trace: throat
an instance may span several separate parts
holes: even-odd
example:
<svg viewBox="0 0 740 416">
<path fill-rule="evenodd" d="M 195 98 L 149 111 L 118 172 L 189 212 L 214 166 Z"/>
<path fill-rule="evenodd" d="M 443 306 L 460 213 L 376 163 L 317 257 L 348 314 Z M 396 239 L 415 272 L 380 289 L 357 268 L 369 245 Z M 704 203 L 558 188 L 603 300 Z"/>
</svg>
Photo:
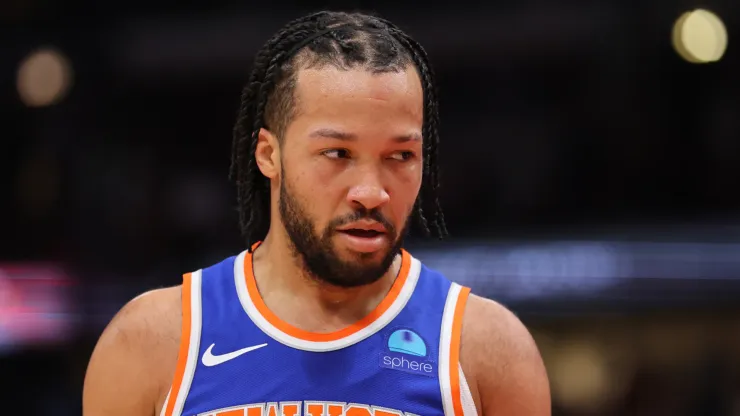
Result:
<svg viewBox="0 0 740 416">
<path fill-rule="evenodd" d="M 252 302 L 261 302 L 274 317 L 283 322 L 300 330 L 316 333 L 332 333 L 346 328 L 369 316 L 387 296 L 395 281 L 400 269 L 401 261 L 400 256 L 387 273 L 380 279 L 368 285 L 350 288 L 336 287 L 321 283 L 305 275 L 305 271 L 297 268 L 295 262 L 284 258 L 291 255 L 289 251 L 269 250 L 275 248 L 262 244 L 253 254 L 253 276 L 260 299 Z"/>
<path fill-rule="evenodd" d="M 365 287 L 348 289 L 340 288 L 331 288 L 312 282 L 306 282 L 296 290 L 291 290 L 287 287 L 278 288 L 274 287 L 264 290 L 260 290 L 261 297 L 268 309 L 279 319 L 297 328 L 308 332 L 319 333 L 331 333 L 342 330 L 356 323 L 369 315 L 374 311 L 387 295 L 394 281 L 385 279 L 381 279 L 373 284 Z"/>
</svg>

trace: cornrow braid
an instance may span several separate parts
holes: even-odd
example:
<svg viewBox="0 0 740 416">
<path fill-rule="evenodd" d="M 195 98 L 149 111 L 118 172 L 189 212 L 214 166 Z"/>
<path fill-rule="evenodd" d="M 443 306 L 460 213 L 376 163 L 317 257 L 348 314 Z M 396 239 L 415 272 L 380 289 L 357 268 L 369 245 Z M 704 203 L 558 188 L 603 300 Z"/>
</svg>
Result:
<svg viewBox="0 0 740 416">
<path fill-rule="evenodd" d="M 439 171 L 438 166 L 439 150 L 439 137 L 438 126 L 439 122 L 438 103 L 434 73 L 428 62 L 427 54 L 420 44 L 390 22 L 383 21 L 391 27 L 391 32 L 412 54 L 412 58 L 420 73 L 423 85 L 424 97 L 424 114 L 423 137 L 435 139 L 425 140 L 424 147 L 425 153 L 424 157 L 425 161 L 423 183 L 429 186 L 422 186 L 417 215 L 426 228 L 426 219 L 424 218 L 422 202 L 427 197 L 431 199 L 433 215 L 432 220 L 437 235 L 442 238 L 448 235 L 439 197 Z"/>
<path fill-rule="evenodd" d="M 424 95 L 423 125 L 422 129 L 424 166 L 421 191 L 417 199 L 413 214 L 418 225 L 427 235 L 436 234 L 440 239 L 448 235 L 438 194 L 439 186 L 438 150 L 439 144 L 439 126 L 438 104 L 434 75 L 426 53 L 420 44 L 395 25 L 384 19 L 364 14 L 322 11 L 299 18 L 287 24 L 265 43 L 256 56 L 254 66 L 240 97 L 241 102 L 233 132 L 232 155 L 230 178 L 236 183 L 240 228 L 250 250 L 254 243 L 264 238 L 269 230 L 270 212 L 269 180 L 258 170 L 255 155 L 259 132 L 262 128 L 270 129 L 281 141 L 295 110 L 294 91 L 298 69 L 329 64 L 341 69 L 365 68 L 375 73 L 402 71 L 409 65 L 415 65 L 421 79 Z"/>
</svg>

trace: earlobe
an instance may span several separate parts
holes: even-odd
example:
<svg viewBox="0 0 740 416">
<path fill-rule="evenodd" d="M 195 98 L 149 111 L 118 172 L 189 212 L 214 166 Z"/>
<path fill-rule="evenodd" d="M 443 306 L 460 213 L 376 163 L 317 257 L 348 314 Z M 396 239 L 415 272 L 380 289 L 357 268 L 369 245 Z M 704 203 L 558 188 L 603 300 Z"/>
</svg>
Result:
<svg viewBox="0 0 740 416">
<path fill-rule="evenodd" d="M 264 176 L 271 179 L 275 179 L 280 171 L 280 162 L 278 141 L 274 134 L 262 127 L 258 135 L 258 140 L 255 152 L 255 157 L 257 165 Z"/>
</svg>

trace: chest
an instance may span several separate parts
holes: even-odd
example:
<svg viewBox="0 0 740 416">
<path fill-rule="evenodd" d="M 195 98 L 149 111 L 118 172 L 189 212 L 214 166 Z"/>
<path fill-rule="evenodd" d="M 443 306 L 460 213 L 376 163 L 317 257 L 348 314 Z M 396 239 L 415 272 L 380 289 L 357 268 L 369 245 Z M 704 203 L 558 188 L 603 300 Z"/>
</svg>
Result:
<svg viewBox="0 0 740 416">
<path fill-rule="evenodd" d="M 224 339 L 216 343 L 202 346 L 201 358 L 196 369 L 184 409 L 184 414 L 220 414 L 228 410 L 252 416 L 343 415 L 442 415 L 443 411 L 439 380 L 437 350 L 415 332 L 404 328 L 382 332 L 352 346 L 332 351 L 320 352 L 302 351 L 283 345 L 268 337 L 256 337 L 238 342 Z"/>
</svg>

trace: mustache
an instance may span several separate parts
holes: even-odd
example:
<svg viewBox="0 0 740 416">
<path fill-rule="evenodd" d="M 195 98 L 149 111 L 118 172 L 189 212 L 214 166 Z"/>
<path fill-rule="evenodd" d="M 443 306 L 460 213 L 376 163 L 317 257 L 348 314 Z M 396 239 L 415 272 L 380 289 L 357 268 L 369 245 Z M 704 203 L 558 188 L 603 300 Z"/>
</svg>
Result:
<svg viewBox="0 0 740 416">
<path fill-rule="evenodd" d="M 365 219 L 373 220 L 383 225 L 389 235 L 396 235 L 396 230 L 392 223 L 378 210 L 357 210 L 351 213 L 335 219 L 331 221 L 328 228 L 333 231 L 337 228 L 345 225 L 351 223 Z"/>
</svg>

